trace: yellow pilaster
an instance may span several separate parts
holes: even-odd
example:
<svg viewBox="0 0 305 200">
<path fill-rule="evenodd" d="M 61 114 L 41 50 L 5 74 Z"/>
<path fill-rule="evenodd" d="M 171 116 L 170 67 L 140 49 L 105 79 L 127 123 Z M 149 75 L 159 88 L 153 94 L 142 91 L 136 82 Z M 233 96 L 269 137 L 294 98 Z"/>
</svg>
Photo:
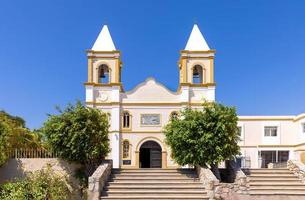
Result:
<svg viewBox="0 0 305 200">
<path fill-rule="evenodd" d="M 135 151 L 135 168 L 140 168 L 139 161 L 139 151 Z"/>
<path fill-rule="evenodd" d="M 214 83 L 214 57 L 210 57 L 210 83 Z"/>
<path fill-rule="evenodd" d="M 88 58 L 88 82 L 91 82 L 89 83 L 93 82 L 93 71 L 92 62 L 92 58 Z"/>
<path fill-rule="evenodd" d="M 167 168 L 167 151 L 162 151 L 162 168 Z"/>
<path fill-rule="evenodd" d="M 186 83 L 187 81 L 187 69 L 186 68 L 187 60 L 188 59 L 182 58 L 181 63 L 181 70 L 182 74 L 181 79 L 182 77 L 181 83 Z"/>
<path fill-rule="evenodd" d="M 117 83 L 121 82 L 120 81 L 120 60 L 118 59 L 116 59 L 115 72 L 114 82 Z"/>
</svg>

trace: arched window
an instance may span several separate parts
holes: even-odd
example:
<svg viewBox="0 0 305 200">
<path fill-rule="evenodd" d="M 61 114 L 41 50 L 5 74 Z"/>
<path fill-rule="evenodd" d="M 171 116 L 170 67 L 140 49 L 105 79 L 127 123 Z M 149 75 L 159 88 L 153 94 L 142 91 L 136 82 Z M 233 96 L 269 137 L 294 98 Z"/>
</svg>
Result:
<svg viewBox="0 0 305 200">
<path fill-rule="evenodd" d="M 103 64 L 104 65 L 99 66 L 98 71 L 98 81 L 99 83 L 103 83 L 106 84 L 110 82 L 109 77 L 109 69 L 107 65 Z"/>
<path fill-rule="evenodd" d="M 131 124 L 130 120 L 131 122 L 130 117 L 130 116 L 129 112 L 125 111 L 123 113 L 123 128 L 130 128 L 130 122 Z"/>
<path fill-rule="evenodd" d="M 129 158 L 130 144 L 128 140 L 124 140 L 123 143 L 123 159 Z"/>
<path fill-rule="evenodd" d="M 193 68 L 193 75 L 192 73 L 193 77 L 193 83 L 196 84 L 202 84 L 203 82 L 203 70 L 202 66 L 198 65 L 195 65 Z"/>
<path fill-rule="evenodd" d="M 179 118 L 178 117 L 178 112 L 174 111 L 172 113 L 171 111 L 170 118 L 172 120 Z"/>
</svg>

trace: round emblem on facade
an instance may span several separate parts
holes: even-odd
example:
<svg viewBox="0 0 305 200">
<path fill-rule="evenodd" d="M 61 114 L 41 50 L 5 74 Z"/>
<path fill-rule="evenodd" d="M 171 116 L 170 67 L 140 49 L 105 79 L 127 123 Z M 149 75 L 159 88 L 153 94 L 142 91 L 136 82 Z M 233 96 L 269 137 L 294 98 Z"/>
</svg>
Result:
<svg viewBox="0 0 305 200">
<path fill-rule="evenodd" d="M 107 100 L 108 99 L 108 95 L 104 93 L 100 92 L 98 97 L 97 100 L 99 101 L 103 101 L 103 102 Z"/>
</svg>

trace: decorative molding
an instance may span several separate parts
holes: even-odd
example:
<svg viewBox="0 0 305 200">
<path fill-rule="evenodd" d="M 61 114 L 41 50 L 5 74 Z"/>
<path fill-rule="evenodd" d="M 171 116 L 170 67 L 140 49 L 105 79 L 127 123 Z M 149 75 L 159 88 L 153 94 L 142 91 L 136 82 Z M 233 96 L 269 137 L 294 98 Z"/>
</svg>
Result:
<svg viewBox="0 0 305 200">
<path fill-rule="evenodd" d="M 190 103 L 186 102 L 129 102 L 122 102 L 124 103 L 116 102 L 88 102 L 90 101 L 86 102 L 87 105 L 104 106 L 120 105 L 125 106 L 181 106 L 185 105 L 194 106 L 202 106 L 203 104 L 203 102 Z"/>
</svg>

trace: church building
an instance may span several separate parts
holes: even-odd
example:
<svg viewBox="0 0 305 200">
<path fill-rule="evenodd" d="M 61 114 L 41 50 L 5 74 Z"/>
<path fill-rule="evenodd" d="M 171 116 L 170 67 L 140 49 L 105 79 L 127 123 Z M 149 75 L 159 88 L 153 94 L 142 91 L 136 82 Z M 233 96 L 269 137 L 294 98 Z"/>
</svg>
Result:
<svg viewBox="0 0 305 200">
<path fill-rule="evenodd" d="M 111 126 L 109 132 L 111 151 L 108 158 L 113 160 L 113 168 L 177 168 L 177 164 L 170 157 L 170 150 L 164 142 L 165 137 L 162 131 L 170 118 L 177 117 L 179 111 L 185 108 L 202 108 L 203 101 L 215 101 L 215 94 L 216 84 L 214 78 L 214 60 L 216 51 L 210 48 L 197 25 L 195 24 L 184 49 L 180 51 L 180 57 L 178 63 L 179 77 L 179 85 L 176 91 L 172 91 L 152 78 L 148 78 L 130 91 L 125 91 L 121 80 L 122 72 L 121 52 L 115 47 L 107 26 L 104 25 L 92 48 L 87 50 L 88 66 L 88 79 L 85 84 L 86 94 L 86 106 L 94 107 L 110 114 L 110 122 Z M 305 113 L 294 116 L 239 116 L 238 124 L 241 138 L 240 144 L 242 156 L 237 160 L 242 167 L 259 168 L 264 168 L 270 163 L 281 163 L 291 159 L 302 160 L 305 164 Z"/>
</svg>

